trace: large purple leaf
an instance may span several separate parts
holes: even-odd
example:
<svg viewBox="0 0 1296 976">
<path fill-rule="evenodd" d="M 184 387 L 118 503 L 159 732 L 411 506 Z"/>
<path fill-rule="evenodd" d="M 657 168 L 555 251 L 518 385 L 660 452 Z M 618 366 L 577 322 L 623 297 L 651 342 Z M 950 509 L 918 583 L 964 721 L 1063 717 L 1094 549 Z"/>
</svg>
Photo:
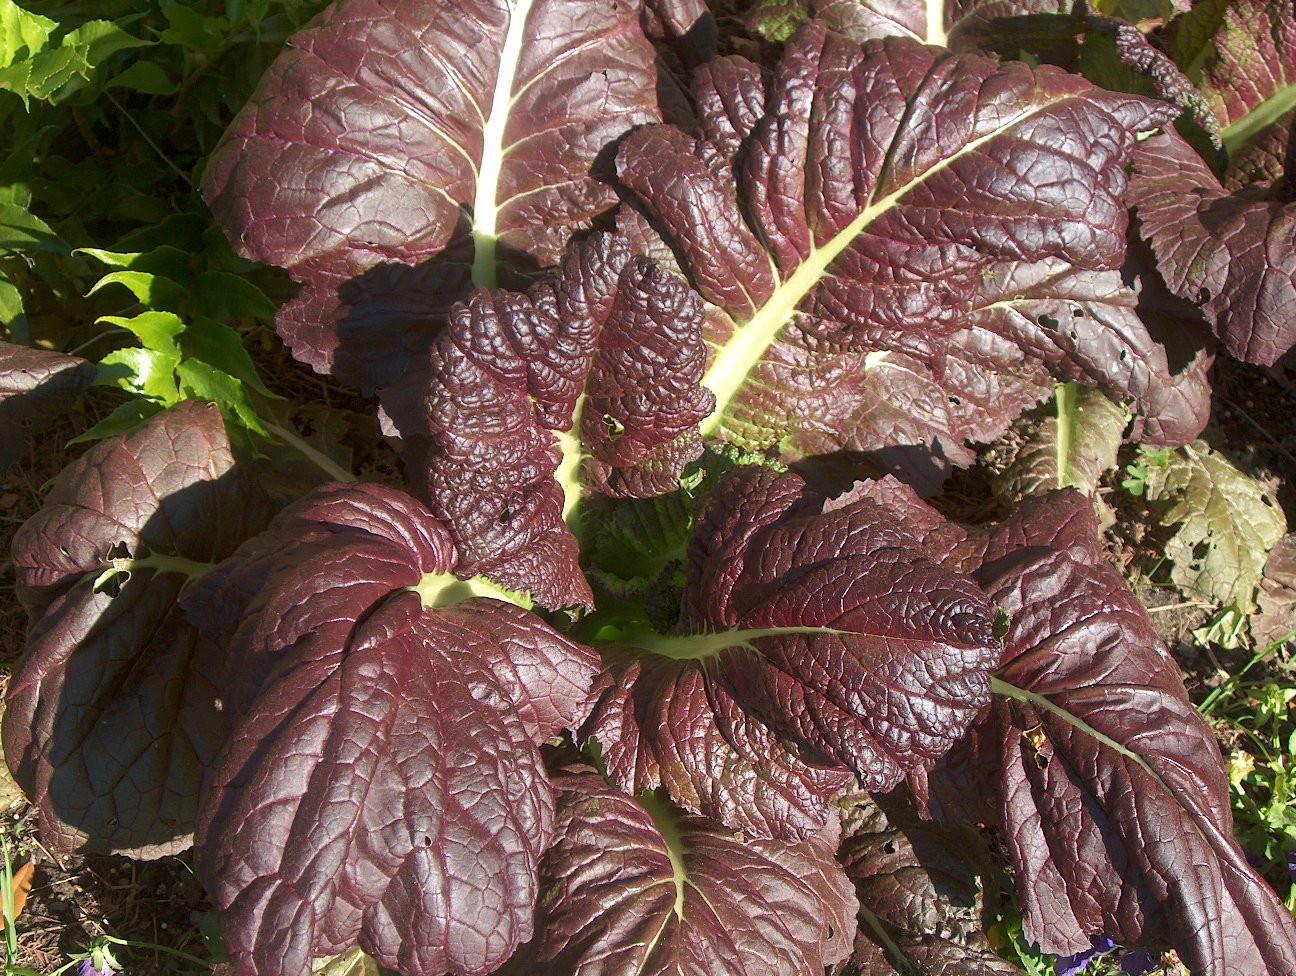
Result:
<svg viewBox="0 0 1296 976">
<path fill-rule="evenodd" d="M 155 416 L 124 436 L 97 444 L 61 474 L 42 508 L 16 534 L 13 550 L 21 592 L 35 619 L 24 657 L 11 678 L 4 721 L 4 750 L 17 779 L 40 810 L 42 838 L 60 849 L 160 857 L 189 847 L 201 778 L 223 743 L 228 724 L 220 699 L 221 648 L 186 621 L 176 601 L 182 587 L 267 522 L 270 505 L 234 458 L 218 407 L 187 402 Z M 129 565 L 128 574 L 99 587 L 99 578 L 115 557 Z"/>
<path fill-rule="evenodd" d="M 1273 195 L 1282 182 L 1257 181 L 1230 194 L 1192 148 L 1173 132 L 1149 138 L 1137 151 L 1130 195 L 1141 222 L 1141 233 L 1151 244 L 1166 282 L 1176 294 L 1201 304 L 1211 326 L 1234 356 L 1249 362 L 1271 365 L 1296 342 L 1296 206 L 1289 194 Z"/>
<path fill-rule="evenodd" d="M 1000 825 L 1013 860 L 1027 937 L 1047 952 L 1069 954 L 1090 948 L 1090 936 L 1106 933 L 1125 946 L 1173 947 L 1192 971 L 1210 976 L 1290 973 L 1296 965 L 1296 923 L 1268 885 L 1251 868 L 1232 834 L 1229 782 L 1211 730 L 1187 698 L 1176 667 L 1156 636 L 1151 620 L 1118 574 L 1103 560 L 1092 506 L 1084 496 L 1068 490 L 1030 501 L 998 528 L 946 534 L 946 562 L 977 573 L 987 595 L 1010 619 L 993 707 L 952 761 L 956 773 L 998 753 L 997 792 Z M 954 811 L 953 791 L 945 789 L 941 806 Z M 943 778 L 942 762 L 931 775 Z"/>
<path fill-rule="evenodd" d="M 499 265 L 523 271 L 557 262 L 570 235 L 616 201 L 611 189 L 595 177 L 599 155 L 635 124 L 657 120 L 654 50 L 639 28 L 639 2 L 604 0 L 574 6 L 561 0 L 411 0 L 342 0 L 293 37 L 211 157 L 202 188 L 218 219 L 245 256 L 288 267 L 304 289 L 280 314 L 278 326 L 297 357 L 366 388 L 389 386 L 402 373 L 407 358 L 425 347 L 441 315 L 472 286 L 494 287 Z"/>
<path fill-rule="evenodd" d="M 580 735 L 596 737 L 608 774 L 630 794 L 663 787 L 677 804 L 756 837 L 775 837 L 790 841 L 803 840 L 821 831 L 832 813 L 832 800 L 855 782 L 847 768 L 806 760 L 790 743 L 782 741 L 766 724 L 745 713 L 723 682 L 715 681 L 703 662 L 608 649 L 603 655 L 607 665 L 596 686 L 596 704 Z"/>
<path fill-rule="evenodd" d="M 940 416 L 935 391 L 962 399 L 958 382 L 983 392 L 994 385 L 966 370 L 986 370 L 959 334 L 972 327 L 985 279 L 1011 279 L 1020 268 L 1050 262 L 1055 282 L 1064 268 L 1076 272 L 1077 298 L 1086 298 L 1081 273 L 1118 269 L 1125 255 L 1124 168 L 1138 132 L 1165 123 L 1175 110 L 1147 100 L 1103 91 L 1058 69 L 947 54 L 899 37 L 858 45 L 811 22 L 792 39 L 768 86 L 755 66 L 733 57 L 697 74 L 702 138 L 665 126 L 645 126 L 625 139 L 617 153 L 618 177 L 666 232 L 695 288 L 723 311 L 709 316 L 709 339 L 718 349 L 702 381 L 716 393 L 718 406 L 701 431 L 752 445 L 812 443 L 834 429 L 841 448 L 866 449 L 875 442 L 911 445 L 998 434 L 1006 421 L 992 414 Z M 968 402 L 1028 404 L 1039 393 L 1039 360 L 1005 371 L 1006 396 L 969 394 Z M 902 402 L 870 368 L 888 361 L 917 376 L 914 413 L 876 404 Z M 788 403 L 821 386 L 815 371 L 825 372 L 832 391 L 788 416 Z M 1111 395 L 1137 395 L 1111 382 Z"/>
<path fill-rule="evenodd" d="M 689 552 L 683 619 L 678 634 L 624 633 L 619 643 L 650 655 L 641 665 L 616 658 L 599 702 L 583 733 L 597 735 L 607 751 L 609 771 L 627 790 L 659 783 L 679 790 L 676 800 L 755 833 L 799 839 L 824 821 L 823 794 L 837 785 L 826 766 L 847 767 L 869 789 L 889 789 L 911 767 L 944 753 L 988 700 L 986 669 L 999 657 L 989 609 L 971 580 L 939 569 L 889 511 L 866 499 L 827 503 L 795 475 L 746 466 L 724 476 L 699 509 Z M 719 787 L 698 787 L 701 771 L 678 767 L 703 761 L 722 779 Z M 733 799 L 749 797 L 756 807 L 733 815 Z M 791 746 L 766 754 L 771 732 Z M 676 661 L 658 662 L 653 652 Z"/>
<path fill-rule="evenodd" d="M 1170 25 L 1168 39 L 1171 52 L 1199 82 L 1203 95 L 1222 128 L 1220 134 L 1229 158 L 1221 180 L 1183 141 L 1164 135 L 1139 147 L 1130 195 L 1166 281 L 1176 294 L 1201 304 L 1211 325 L 1233 355 L 1252 363 L 1272 364 L 1296 343 L 1296 203 L 1288 164 L 1296 96 L 1296 21 L 1290 5 L 1279 0 L 1243 0 L 1225 5 L 1201 3 Z"/>
<path fill-rule="evenodd" d="M 46 350 L 0 342 L 0 469 L 5 468 L 27 452 L 31 429 L 65 412 L 75 398 L 89 388 L 96 374 L 94 364 L 80 358 Z"/>
<path fill-rule="evenodd" d="M 675 489 L 683 466 L 703 451 L 697 425 L 711 410 L 715 398 L 699 384 L 707 356 L 702 337 L 703 303 L 680 279 L 638 256 L 619 238 L 601 235 L 573 247 L 555 281 L 536 284 L 525 294 L 479 291 L 452 312 L 449 325 L 433 345 L 426 370 L 413 373 L 384 399 L 406 438 L 411 475 L 455 537 L 462 575 L 485 574 L 510 589 L 529 590 L 538 602 L 550 608 L 592 603 L 592 595 L 578 565 L 578 546 L 565 521 L 573 513 L 586 483 L 615 496 L 651 496 Z"/>
<path fill-rule="evenodd" d="M 537 744 L 581 718 L 598 658 L 592 650 L 565 638 L 533 614 L 499 600 L 478 596 L 482 589 L 457 582 L 450 573 L 457 557 L 449 532 L 422 504 L 404 493 L 378 484 L 323 485 L 275 518 L 266 532 L 247 541 L 234 555 L 190 588 L 183 602 L 192 621 L 207 632 L 228 634 L 228 675 L 224 682 L 231 714 L 241 720 L 294 644 L 312 635 L 345 641 L 354 621 L 363 618 L 392 593 L 406 587 L 420 588 L 430 602 L 442 604 L 466 632 L 481 631 L 474 649 L 479 662 L 490 670 Z"/>
<path fill-rule="evenodd" d="M 411 976 L 490 973 L 531 935 L 537 864 L 551 837 L 553 805 L 537 744 L 581 718 L 596 656 L 516 606 L 477 597 L 449 572 L 456 556 L 448 531 L 409 495 L 375 485 L 326 485 L 280 515 L 265 534 L 249 541 L 185 602 L 194 618 L 215 631 L 241 617 L 230 641 L 230 706 L 239 722 L 203 790 L 196 867 L 218 906 L 230 955 L 244 972 L 304 976 L 313 958 L 338 953 L 358 942 L 381 962 Z"/>
<path fill-rule="evenodd" d="M 668 976 L 822 976 L 824 968 L 847 957 L 856 905 L 850 885 L 833 857 L 836 845 L 835 829 L 797 844 L 747 839 L 714 822 L 687 815 L 652 793 L 637 801 L 616 791 L 594 773 L 568 773 L 554 781 L 559 801 L 557 839 L 541 865 L 544 892 L 538 912 L 538 937 L 522 950 L 520 962 L 527 973 L 590 976 L 630 972 Z"/>
</svg>

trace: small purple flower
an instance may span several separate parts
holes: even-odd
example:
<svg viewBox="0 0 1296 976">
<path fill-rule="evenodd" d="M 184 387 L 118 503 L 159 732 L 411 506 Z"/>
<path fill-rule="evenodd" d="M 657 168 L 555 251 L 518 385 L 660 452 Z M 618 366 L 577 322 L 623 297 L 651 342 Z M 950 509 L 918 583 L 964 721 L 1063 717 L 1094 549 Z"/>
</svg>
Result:
<svg viewBox="0 0 1296 976">
<path fill-rule="evenodd" d="M 96 968 L 93 958 L 88 957 L 81 960 L 75 972 L 75 976 L 114 976 L 114 970 L 108 965 L 106 961 L 103 964 L 104 968 L 100 969 Z"/>
<path fill-rule="evenodd" d="M 1104 934 L 1091 937 L 1092 947 L 1088 950 L 1068 956 L 1058 958 L 1055 963 L 1055 976 L 1076 976 L 1086 970 L 1091 963 L 1115 947 L 1114 939 Z"/>
<path fill-rule="evenodd" d="M 1292 877 L 1293 881 L 1296 881 L 1296 851 L 1288 851 L 1286 854 L 1286 861 L 1290 876 Z"/>
</svg>

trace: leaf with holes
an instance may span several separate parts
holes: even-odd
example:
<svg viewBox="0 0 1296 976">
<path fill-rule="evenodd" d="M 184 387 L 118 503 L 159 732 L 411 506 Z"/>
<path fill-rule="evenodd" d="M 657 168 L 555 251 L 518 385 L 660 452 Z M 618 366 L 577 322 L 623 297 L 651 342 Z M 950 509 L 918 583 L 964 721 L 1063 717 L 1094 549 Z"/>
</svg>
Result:
<svg viewBox="0 0 1296 976">
<path fill-rule="evenodd" d="M 1243 472 L 1201 440 L 1164 455 L 1146 455 L 1147 474 L 1144 491 L 1147 499 L 1170 504 L 1160 523 L 1178 528 L 1165 547 L 1166 556 L 1174 562 L 1171 577 L 1177 584 L 1223 606 L 1249 612 L 1268 555 L 1286 530 L 1285 518 L 1275 499 L 1259 480 Z"/>
</svg>

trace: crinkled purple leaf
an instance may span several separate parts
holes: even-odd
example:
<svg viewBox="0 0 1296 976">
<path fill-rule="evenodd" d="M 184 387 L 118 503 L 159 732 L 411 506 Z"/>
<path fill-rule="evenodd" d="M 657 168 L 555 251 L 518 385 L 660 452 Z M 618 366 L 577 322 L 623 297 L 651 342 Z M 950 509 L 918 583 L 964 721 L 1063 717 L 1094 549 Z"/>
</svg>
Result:
<svg viewBox="0 0 1296 976">
<path fill-rule="evenodd" d="M 561 636 L 538 617 L 494 599 L 458 599 L 464 587 L 450 574 L 455 552 L 448 531 L 413 498 L 378 485 L 330 485 L 281 514 L 266 533 L 246 544 L 185 601 L 195 619 L 217 629 L 242 616 L 230 642 L 235 730 L 203 790 L 197 869 L 217 904 L 231 956 L 244 972 L 303 976 L 312 960 L 359 944 L 383 964 L 413 976 L 491 972 L 531 935 L 537 863 L 551 837 L 553 802 L 536 744 L 582 717 L 596 655 Z"/>
<path fill-rule="evenodd" d="M 863 914 L 850 961 L 833 976 L 892 976 L 902 964 L 915 976 L 1007 976 L 1021 972 L 991 950 L 983 930 L 983 892 L 990 890 L 991 866 L 986 843 L 976 830 L 966 826 L 952 827 L 915 819 L 893 825 L 883 822 L 853 833 L 845 839 L 837 856 L 854 884 L 861 905 L 872 917 Z"/>
<path fill-rule="evenodd" d="M 579 737 L 596 737 L 608 774 L 630 794 L 664 787 L 676 804 L 756 837 L 771 837 L 800 842 L 822 830 L 830 817 L 832 799 L 855 781 L 845 767 L 806 760 L 762 722 L 746 714 L 706 661 L 670 659 L 609 649 L 604 651 L 605 668 L 596 685 L 594 708 Z"/>
<path fill-rule="evenodd" d="M 1272 364 L 1296 342 L 1296 202 L 1271 198 L 1266 183 L 1254 183 L 1230 195 L 1193 149 L 1173 132 L 1150 137 L 1137 151 L 1129 195 L 1141 220 L 1141 232 L 1156 253 L 1162 274 L 1173 293 L 1200 303 L 1213 329 L 1234 356 L 1252 363 Z"/>
<path fill-rule="evenodd" d="M 985 671 L 998 657 L 990 610 L 971 581 L 936 567 L 891 513 L 866 499 L 837 505 L 808 490 L 802 477 L 757 467 L 739 467 L 721 478 L 696 513 L 680 632 L 669 636 L 645 630 L 624 632 L 618 643 L 649 655 L 642 664 L 614 657 L 586 734 L 608 735 L 609 771 L 628 789 L 657 782 L 680 791 L 676 798 L 744 830 L 798 839 L 823 821 L 822 794 L 836 785 L 824 766 L 839 765 L 853 771 L 867 789 L 889 789 L 908 768 L 944 753 L 988 700 Z M 717 786 L 698 786 L 702 761 L 726 778 Z M 773 761 L 760 758 L 771 733 L 788 741 Z M 756 809 L 732 811 L 732 804 L 750 797 Z M 676 663 L 657 662 L 653 653 L 676 659 Z"/>
<path fill-rule="evenodd" d="M 833 858 L 837 839 L 829 832 L 792 845 L 774 841 L 751 841 L 712 821 L 686 815 L 652 793 L 635 802 L 591 773 L 569 773 L 554 780 L 558 799 L 557 839 L 541 865 L 543 893 L 537 916 L 538 937 L 522 950 L 520 961 L 527 973 L 586 976 L 630 972 L 668 976 L 758 976 L 821 976 L 825 968 L 847 957 L 856 903 L 848 881 Z"/>
<path fill-rule="evenodd" d="M 1081 494 L 1069 490 L 1031 501 L 998 528 L 971 530 L 945 561 L 976 572 L 987 594 L 1010 618 L 992 712 L 972 731 L 981 751 L 997 746 L 1001 761 L 997 789 L 1002 808 L 1001 824 L 1015 868 L 1027 938 L 1046 951 L 1067 955 L 1089 948 L 1091 935 L 1107 932 L 1120 944 L 1153 948 L 1172 946 L 1194 974 L 1289 974 L 1296 965 L 1296 924 L 1272 890 L 1251 868 L 1232 834 L 1229 783 L 1211 730 L 1189 701 L 1175 667 L 1143 610 L 1122 579 L 1102 558 L 1092 506 Z"/>
<path fill-rule="evenodd" d="M 190 401 L 157 415 L 122 437 L 98 443 L 61 474 L 42 509 L 19 530 L 12 547 L 22 592 L 35 620 L 24 657 L 11 678 L 4 721 L 5 753 L 17 779 L 41 811 L 42 838 L 61 849 L 157 858 L 189 847 L 201 778 L 224 741 L 228 722 L 221 703 L 222 648 L 184 619 L 176 598 L 185 583 L 266 523 L 270 505 L 233 456 L 218 407 Z M 143 562 L 96 592 L 99 576 L 123 550 Z"/>
<path fill-rule="evenodd" d="M 668 126 L 645 126 L 624 139 L 617 156 L 618 177 L 669 237 L 693 285 L 725 313 L 710 316 L 708 340 L 718 348 L 702 382 L 717 393 L 718 408 L 701 430 L 761 446 L 849 428 L 855 440 L 884 439 L 898 419 L 907 445 L 947 430 L 943 443 L 968 429 L 999 433 L 1004 425 L 966 416 L 936 417 L 936 391 L 960 397 L 945 378 L 946 356 L 967 361 L 968 344 L 951 338 L 975 325 L 973 314 L 986 277 L 1009 278 L 1018 267 L 1052 261 L 1080 273 L 1118 268 L 1125 254 L 1124 165 L 1135 144 L 1134 133 L 1167 122 L 1174 110 L 1147 100 L 1103 91 L 1057 69 L 950 55 L 899 37 L 857 45 L 812 23 L 791 40 L 769 86 L 738 58 L 723 59 L 695 79 L 702 139 Z M 885 355 L 920 364 L 927 392 L 917 420 L 884 410 L 876 427 L 862 418 L 892 391 L 866 390 L 858 375 Z M 788 420 L 786 407 L 820 364 L 845 395 L 821 400 Z M 1021 404 L 1031 401 L 1028 369 L 1005 380 Z M 981 390 L 991 384 L 959 378 Z"/>
<path fill-rule="evenodd" d="M 494 287 L 498 263 L 522 271 L 557 262 L 570 235 L 616 202 L 614 192 L 594 176 L 602 152 L 633 125 L 657 120 L 653 48 L 640 29 L 640 3 L 599 0 L 574 7 L 563 0 L 414 0 L 400 4 L 378 0 L 346 0 L 332 6 L 292 39 L 210 158 L 203 193 L 244 256 L 288 267 L 304 289 L 280 314 L 279 327 L 298 358 L 366 388 L 388 386 L 402 373 L 405 359 L 425 347 L 441 315 L 473 285 Z"/>
<path fill-rule="evenodd" d="M 31 429 L 65 412 L 75 398 L 89 388 L 96 375 L 95 366 L 84 359 L 46 350 L 0 342 L 0 469 L 5 468 L 27 452 Z"/>
<path fill-rule="evenodd" d="M 234 555 L 190 588 L 183 603 L 193 623 L 208 632 L 226 634 L 230 649 L 226 687 L 229 710 L 236 719 L 248 714 L 259 692 L 297 641 L 326 632 L 343 642 L 353 625 L 394 591 L 431 581 L 437 586 L 454 588 L 449 572 L 455 564 L 455 550 L 449 532 L 421 503 L 402 492 L 378 484 L 324 485 L 275 518 L 267 530 L 241 546 Z M 533 614 L 497 600 L 469 598 L 453 589 L 446 595 L 456 601 L 442 613 L 453 615 L 465 632 L 481 632 L 475 644 L 478 662 L 490 670 L 537 744 L 582 718 L 597 657 L 593 651 L 562 636 Z"/>
<path fill-rule="evenodd" d="M 357 941 L 383 964 L 414 976 L 490 972 L 530 935 L 536 865 L 550 838 L 553 808 L 540 757 L 523 723 L 485 668 L 472 658 L 472 638 L 423 607 L 416 593 L 403 593 L 383 602 L 342 644 L 312 635 L 293 648 L 281 674 L 267 686 L 218 762 L 206 791 L 199 831 L 197 869 L 218 907 L 229 955 L 244 972 L 305 976 L 312 958 L 343 952 Z"/>
<path fill-rule="evenodd" d="M 433 345 L 426 369 L 409 377 L 384 400 L 407 440 L 407 466 L 436 513 L 450 528 L 460 552 L 460 575 L 485 574 L 510 589 L 529 590 L 543 606 L 592 605 L 592 595 L 578 565 L 578 545 L 563 519 L 572 512 L 586 483 L 615 496 L 651 496 L 677 488 L 680 470 L 703 451 L 697 425 L 711 410 L 715 398 L 699 384 L 705 364 L 701 301 L 679 278 L 636 256 L 620 238 L 602 235 L 573 247 L 555 281 L 536 284 L 525 294 L 479 291 L 452 312 L 449 324 Z"/>
</svg>

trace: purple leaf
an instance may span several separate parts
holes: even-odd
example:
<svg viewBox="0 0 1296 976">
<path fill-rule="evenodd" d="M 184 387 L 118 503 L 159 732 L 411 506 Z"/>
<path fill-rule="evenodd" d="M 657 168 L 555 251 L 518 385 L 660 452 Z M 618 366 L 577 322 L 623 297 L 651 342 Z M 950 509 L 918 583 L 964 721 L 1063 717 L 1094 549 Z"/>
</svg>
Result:
<svg viewBox="0 0 1296 976">
<path fill-rule="evenodd" d="M 592 595 L 579 568 L 577 543 L 563 520 L 573 512 L 585 483 L 616 496 L 650 496 L 676 489 L 681 469 L 703 451 L 696 425 L 711 411 L 715 398 L 699 385 L 707 354 L 702 338 L 703 303 L 680 280 L 641 257 L 633 258 L 621 239 L 602 235 L 573 248 L 555 281 L 536 284 L 525 294 L 479 291 L 452 312 L 449 325 L 433 346 L 426 370 L 412 375 L 385 398 L 386 410 L 400 423 L 407 442 L 407 465 L 435 511 L 450 527 L 461 556 L 460 575 L 485 574 L 510 589 L 529 590 L 544 607 L 592 606 Z"/>
<path fill-rule="evenodd" d="M 523 949 L 520 961 L 526 972 L 553 976 L 634 971 L 699 976 L 727 973 L 743 976 L 816 976 L 848 955 L 857 902 L 834 856 L 835 830 L 792 845 L 774 841 L 748 840 L 716 823 L 685 814 L 651 793 L 636 802 L 591 773 L 569 773 L 555 780 L 559 806 L 555 846 L 545 855 L 541 870 L 545 890 L 538 913 L 538 938 Z"/>
<path fill-rule="evenodd" d="M 218 407 L 189 401 L 156 415 L 122 437 L 96 444 L 61 474 L 41 510 L 20 529 L 12 546 L 22 594 L 34 617 L 24 657 L 11 678 L 4 721 L 5 752 L 15 777 L 39 808 L 44 842 L 65 850 L 161 857 L 189 847 L 200 782 L 222 744 L 229 724 L 221 700 L 222 651 L 211 636 L 188 624 L 176 601 L 182 587 L 269 520 L 269 503 L 234 458 Z M 128 577 L 97 584 L 113 557 L 136 557 Z"/>
<path fill-rule="evenodd" d="M 982 928 L 987 907 L 982 897 L 993 874 L 986 842 L 975 829 L 965 826 L 953 828 L 906 818 L 866 824 L 845 839 L 837 857 L 853 882 L 862 907 L 871 913 L 859 927 L 852 957 L 840 976 L 886 976 L 905 969 L 924 976 L 1010 976 L 1021 971 L 993 953 Z"/>
<path fill-rule="evenodd" d="M 1201 70 L 1200 89 L 1219 122 L 1228 160 L 1222 182 L 1188 145 L 1172 134 L 1157 136 L 1139 148 L 1130 196 L 1168 285 L 1176 294 L 1201 304 L 1214 331 L 1236 358 L 1270 366 L 1296 342 L 1296 202 L 1287 165 L 1296 89 L 1296 23 L 1289 5 L 1276 0 L 1244 0 L 1231 4 L 1201 4 L 1169 25 L 1169 50 L 1181 62 Z"/>
<path fill-rule="evenodd" d="M 231 708 L 239 723 L 203 790 L 196 868 L 217 904 L 231 957 L 241 969 L 279 976 L 305 976 L 313 958 L 341 952 L 357 942 L 384 965 L 415 976 L 491 972 L 531 935 L 538 859 L 550 842 L 554 806 L 537 744 L 582 718 L 596 656 L 520 609 L 493 599 L 460 599 L 467 587 L 450 574 L 456 555 L 448 531 L 412 497 L 377 485 L 330 485 L 280 515 L 265 534 L 249 541 L 187 600 L 191 615 L 217 629 L 241 617 L 230 641 Z"/>
<path fill-rule="evenodd" d="M 1296 924 L 1268 885 L 1253 871 L 1233 836 L 1228 780 L 1212 731 L 1189 701 L 1175 667 L 1145 612 L 1118 574 L 1103 559 L 1093 507 L 1083 495 L 1067 490 L 1028 502 L 997 528 L 968 530 L 943 561 L 977 573 L 988 597 L 1010 618 L 992 712 L 972 730 L 971 748 L 983 753 L 998 747 L 1000 817 L 1020 893 L 1026 938 L 1048 952 L 1066 955 L 1087 950 L 1092 933 L 1105 932 L 1122 945 L 1173 947 L 1191 971 L 1215 976 L 1291 972 L 1296 965 Z"/>
<path fill-rule="evenodd" d="M 649 654 L 642 664 L 615 657 L 592 718 L 581 733 L 600 738 L 611 775 L 628 790 L 666 784 L 678 801 L 755 833 L 799 840 L 824 822 L 824 794 L 840 782 L 825 767 L 844 766 L 870 790 L 890 789 L 911 766 L 944 753 L 988 700 L 985 671 L 998 657 L 990 610 L 971 581 L 934 566 L 892 513 L 868 500 L 830 502 L 808 490 L 800 476 L 741 466 L 723 478 L 696 512 L 694 537 L 689 546 L 686 603 L 679 634 L 626 633 L 622 645 L 676 659 L 666 663 Z M 687 766 L 704 761 L 722 780 L 718 787 L 699 784 L 704 771 Z M 765 760 L 773 734 L 789 744 Z M 756 809 L 733 812 L 737 799 L 751 799 Z"/>
<path fill-rule="evenodd" d="M 210 158 L 203 194 L 244 256 L 288 267 L 304 288 L 280 313 L 278 327 L 298 358 L 367 389 L 390 385 L 428 341 L 441 317 L 472 285 L 494 287 L 498 268 L 526 271 L 558 261 L 569 236 L 616 202 L 612 189 L 596 179 L 597 156 L 635 124 L 656 120 L 654 51 L 639 27 L 639 3 L 607 0 L 582 4 L 578 15 L 564 0 L 421 0 L 398 4 L 374 0 L 347 0 L 332 6 L 292 39 Z"/>
<path fill-rule="evenodd" d="M 617 153 L 618 177 L 669 237 L 693 285 L 718 308 L 708 319 L 708 340 L 718 349 L 702 381 L 717 394 L 717 408 L 701 429 L 752 446 L 784 445 L 790 452 L 939 444 L 947 458 L 957 455 L 965 437 L 993 437 L 1043 390 L 1041 362 L 1029 347 L 1010 364 L 970 336 L 986 280 L 1013 281 L 1024 267 L 1041 266 L 1059 287 L 1052 300 L 1086 297 L 1084 275 L 1118 269 L 1125 255 L 1124 167 L 1139 131 L 1167 122 L 1174 110 L 1148 100 L 1107 92 L 1051 67 L 946 54 L 899 37 L 857 45 L 810 22 L 791 40 L 770 82 L 739 58 L 722 59 L 695 77 L 695 97 L 701 110 L 701 138 L 668 126 L 644 126 L 625 138 Z M 1043 364 L 1059 372 L 1071 367 L 1069 355 L 1052 345 Z M 1118 375 L 1101 379 L 1116 397 L 1141 394 L 1115 385 Z"/>
<path fill-rule="evenodd" d="M 754 836 L 801 841 L 821 831 L 830 816 L 832 799 L 855 782 L 850 770 L 837 765 L 808 761 L 765 724 L 744 712 L 724 683 L 712 681 L 704 663 L 609 649 L 603 651 L 606 666 L 596 685 L 594 708 L 580 735 L 596 737 L 609 774 L 632 795 L 663 786 L 677 804 Z"/>
<path fill-rule="evenodd" d="M 1266 182 L 1255 182 L 1230 195 L 1194 150 L 1177 134 L 1167 133 L 1149 138 L 1137 151 L 1130 195 L 1141 222 L 1141 232 L 1156 253 L 1162 274 L 1173 293 L 1200 303 L 1211 326 L 1233 355 L 1248 362 L 1270 365 L 1296 342 L 1296 203 L 1284 198 L 1274 199 Z"/>
<path fill-rule="evenodd" d="M 75 399 L 91 385 L 95 376 L 95 365 L 81 358 L 40 349 L 0 342 L 0 469 L 5 468 L 27 452 L 31 430 L 38 425 L 44 425 L 67 410 Z"/>
</svg>

